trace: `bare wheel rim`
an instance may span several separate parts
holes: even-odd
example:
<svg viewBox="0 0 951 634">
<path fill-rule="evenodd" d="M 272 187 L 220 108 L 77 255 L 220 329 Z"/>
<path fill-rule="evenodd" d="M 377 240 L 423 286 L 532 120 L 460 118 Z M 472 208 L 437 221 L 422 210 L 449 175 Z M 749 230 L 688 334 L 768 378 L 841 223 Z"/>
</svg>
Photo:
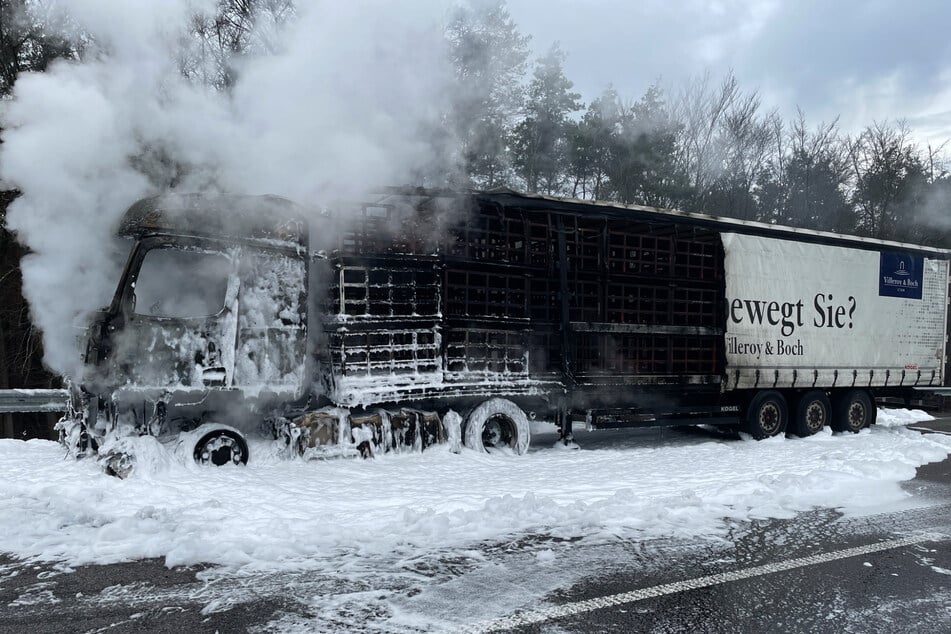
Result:
<svg viewBox="0 0 951 634">
<path fill-rule="evenodd" d="M 516 433 L 515 424 L 506 416 L 498 414 L 487 419 L 483 425 L 482 436 L 482 440 L 484 448 L 495 448 L 505 446 L 514 447 L 515 443 Z"/>
<path fill-rule="evenodd" d="M 815 400 L 808 403 L 805 414 L 805 418 L 806 426 L 809 431 L 814 433 L 819 431 L 825 426 L 827 413 L 825 408 L 819 400 Z"/>
<path fill-rule="evenodd" d="M 850 429 L 863 429 L 866 418 L 866 409 L 864 404 L 857 400 L 851 403 L 848 410 L 848 424 Z"/>
<path fill-rule="evenodd" d="M 201 464 L 212 464 L 216 466 L 222 466 L 226 464 L 241 464 L 243 457 L 243 450 L 238 441 L 230 436 L 224 435 L 217 435 L 204 442 L 196 453 L 196 457 Z"/>
<path fill-rule="evenodd" d="M 767 402 L 762 404 L 759 410 L 759 421 L 760 427 L 765 434 L 772 435 L 778 431 L 780 424 L 781 416 L 779 408 L 775 402 Z"/>
</svg>

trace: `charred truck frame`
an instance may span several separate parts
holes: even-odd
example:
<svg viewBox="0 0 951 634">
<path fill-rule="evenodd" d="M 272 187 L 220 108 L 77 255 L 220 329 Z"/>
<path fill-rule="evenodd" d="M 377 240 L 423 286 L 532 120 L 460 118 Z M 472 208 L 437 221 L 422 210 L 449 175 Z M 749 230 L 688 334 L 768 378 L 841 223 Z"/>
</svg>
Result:
<svg viewBox="0 0 951 634">
<path fill-rule="evenodd" d="M 112 303 L 92 319 L 85 355 L 86 373 L 74 387 L 70 412 L 60 424 L 64 439 L 77 456 L 115 444 L 106 454 L 107 468 L 120 474 L 132 464 L 118 441 L 126 437 L 177 438 L 200 463 L 247 462 L 246 434 L 262 427 L 292 454 L 356 454 L 448 440 L 478 449 L 506 446 L 521 454 L 529 448 L 529 418 L 554 420 L 567 444 L 576 419 L 594 428 L 704 423 L 738 426 L 759 439 L 786 432 L 805 437 L 823 428 L 856 432 L 875 422 L 875 396 L 907 397 L 912 388 L 943 386 L 946 378 L 949 251 L 639 206 L 625 206 L 496 191 L 471 193 L 392 189 L 365 203 L 322 215 L 317 223 L 289 201 L 274 197 L 172 195 L 140 201 L 128 210 L 118 232 L 136 241 Z"/>
</svg>

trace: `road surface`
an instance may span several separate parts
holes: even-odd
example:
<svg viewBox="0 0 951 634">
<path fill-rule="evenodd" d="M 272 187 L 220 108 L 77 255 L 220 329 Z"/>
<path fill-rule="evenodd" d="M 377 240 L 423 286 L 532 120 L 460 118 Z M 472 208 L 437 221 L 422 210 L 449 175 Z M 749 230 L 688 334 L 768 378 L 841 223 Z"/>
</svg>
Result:
<svg viewBox="0 0 951 634">
<path fill-rule="evenodd" d="M 61 565 L 21 563 L 0 554 L 0 632 L 91 632 L 338 631 L 395 632 L 440 629 L 432 620 L 393 622 L 393 611 L 431 615 L 450 610 L 457 617 L 499 610 L 504 616 L 495 620 L 471 619 L 471 631 L 562 632 L 763 632 L 786 631 L 833 632 L 948 632 L 951 627 L 951 459 L 919 468 L 916 478 L 904 484 L 913 501 L 902 510 L 845 518 L 831 510 L 818 510 L 787 519 L 732 524 L 727 539 L 618 542 L 581 546 L 565 543 L 536 544 L 530 536 L 518 543 L 494 545 L 470 560 L 432 558 L 360 578 L 287 572 L 229 576 L 209 567 L 167 569 L 160 559 L 71 569 Z M 951 433 L 951 417 L 912 426 L 926 433 Z M 526 604 L 519 598 L 554 583 L 557 588 Z M 538 567 L 539 553 L 556 552 L 549 566 Z M 559 578 L 573 581 L 558 587 Z"/>
</svg>

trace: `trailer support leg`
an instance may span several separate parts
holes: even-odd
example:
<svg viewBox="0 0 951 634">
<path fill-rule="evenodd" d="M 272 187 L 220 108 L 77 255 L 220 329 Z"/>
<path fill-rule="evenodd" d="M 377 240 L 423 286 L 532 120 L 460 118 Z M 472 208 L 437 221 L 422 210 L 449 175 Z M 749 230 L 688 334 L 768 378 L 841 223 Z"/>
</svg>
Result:
<svg viewBox="0 0 951 634">
<path fill-rule="evenodd" d="M 555 412 L 556 424 L 559 430 L 559 439 L 557 444 L 567 448 L 578 448 L 573 438 L 572 421 L 570 411 L 567 407 L 559 406 Z"/>
</svg>

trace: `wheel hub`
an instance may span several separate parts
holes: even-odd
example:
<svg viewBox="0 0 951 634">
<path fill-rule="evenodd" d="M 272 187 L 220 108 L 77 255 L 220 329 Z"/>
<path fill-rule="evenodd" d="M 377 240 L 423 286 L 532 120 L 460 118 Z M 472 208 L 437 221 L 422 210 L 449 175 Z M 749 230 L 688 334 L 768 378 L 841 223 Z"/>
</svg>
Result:
<svg viewBox="0 0 951 634">
<path fill-rule="evenodd" d="M 851 404 L 849 411 L 849 424 L 852 429 L 858 429 L 863 428 L 866 414 L 864 404 L 857 402 Z"/>
<path fill-rule="evenodd" d="M 483 428 L 482 440 L 485 448 L 493 448 L 503 446 L 511 446 L 514 436 L 511 423 L 498 415 L 486 421 Z"/>
<path fill-rule="evenodd" d="M 242 449 L 234 439 L 224 435 L 220 435 L 209 440 L 203 445 L 198 453 L 201 464 L 212 464 L 216 466 L 222 466 L 230 463 L 237 464 L 241 463 L 243 455 Z"/>
<path fill-rule="evenodd" d="M 808 405 L 806 413 L 806 422 L 809 429 L 813 431 L 819 431 L 825 426 L 825 410 L 819 402 L 813 401 Z"/>
<path fill-rule="evenodd" d="M 768 403 L 761 406 L 759 419 L 761 426 L 764 432 L 771 434 L 777 430 L 780 422 L 780 412 L 774 403 Z"/>
</svg>

